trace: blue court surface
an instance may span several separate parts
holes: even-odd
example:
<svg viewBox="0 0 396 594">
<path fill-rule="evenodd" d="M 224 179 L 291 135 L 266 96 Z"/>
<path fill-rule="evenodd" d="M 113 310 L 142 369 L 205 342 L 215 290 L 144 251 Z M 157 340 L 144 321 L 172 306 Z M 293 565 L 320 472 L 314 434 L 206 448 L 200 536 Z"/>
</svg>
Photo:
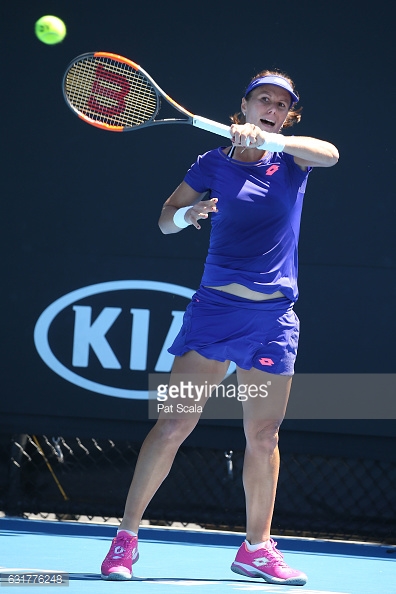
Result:
<svg viewBox="0 0 396 594">
<path fill-rule="evenodd" d="M 270 585 L 259 579 L 249 579 L 231 572 L 230 565 L 245 535 L 226 532 L 177 530 L 173 529 L 142 528 L 139 533 L 140 560 L 134 566 L 134 580 L 121 582 L 107 582 L 100 579 L 100 564 L 106 554 L 116 530 L 114 526 L 83 523 L 42 521 L 0 517 L 0 574 L 17 573 L 64 572 L 69 578 L 68 589 L 59 591 L 86 593 L 93 592 L 162 594 L 173 593 L 179 594 L 200 592 L 221 594 L 239 592 L 289 593 L 300 591 L 305 594 L 396 594 L 396 547 L 320 540 L 280 537 L 275 539 L 287 562 L 308 574 L 308 583 L 304 586 Z M 61 586 L 48 585 L 34 586 L 25 585 L 11 586 L 2 579 L 1 586 L 27 591 L 37 587 L 57 592 Z"/>
</svg>

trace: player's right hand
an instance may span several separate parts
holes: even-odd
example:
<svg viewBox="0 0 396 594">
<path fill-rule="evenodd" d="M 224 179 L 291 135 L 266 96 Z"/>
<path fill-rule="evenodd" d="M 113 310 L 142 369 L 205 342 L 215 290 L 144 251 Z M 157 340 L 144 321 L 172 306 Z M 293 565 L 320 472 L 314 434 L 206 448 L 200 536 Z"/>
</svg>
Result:
<svg viewBox="0 0 396 594">
<path fill-rule="evenodd" d="M 191 223 L 197 230 L 202 229 L 197 220 L 203 219 L 207 219 L 210 212 L 218 212 L 217 206 L 218 198 L 213 198 L 209 200 L 204 200 L 199 202 L 193 206 L 186 212 L 184 217 L 187 223 Z"/>
</svg>

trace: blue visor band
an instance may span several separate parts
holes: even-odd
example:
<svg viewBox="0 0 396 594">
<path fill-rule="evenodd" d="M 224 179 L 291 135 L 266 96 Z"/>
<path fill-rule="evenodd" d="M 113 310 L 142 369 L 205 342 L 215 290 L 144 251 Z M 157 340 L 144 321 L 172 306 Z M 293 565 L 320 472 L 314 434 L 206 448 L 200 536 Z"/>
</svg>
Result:
<svg viewBox="0 0 396 594">
<path fill-rule="evenodd" d="M 297 94 L 295 94 L 291 86 L 286 79 L 281 76 L 273 75 L 266 76 L 255 79 L 251 82 L 247 88 L 244 96 L 246 97 L 251 91 L 257 87 L 267 84 L 271 84 L 282 88 L 288 91 L 291 96 L 292 100 L 291 106 L 299 101 L 299 98 Z"/>
</svg>

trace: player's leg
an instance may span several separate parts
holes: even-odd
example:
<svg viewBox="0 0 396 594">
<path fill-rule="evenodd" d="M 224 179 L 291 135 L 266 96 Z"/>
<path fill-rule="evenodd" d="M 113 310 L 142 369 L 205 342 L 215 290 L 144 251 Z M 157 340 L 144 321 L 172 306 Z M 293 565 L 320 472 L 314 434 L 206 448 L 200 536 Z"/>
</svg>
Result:
<svg viewBox="0 0 396 594">
<path fill-rule="evenodd" d="M 133 557 L 132 549 L 137 549 L 137 541 L 136 537 L 143 514 L 150 501 L 168 474 L 170 470 L 176 454 L 180 446 L 197 424 L 201 413 L 187 413 L 179 418 L 172 418 L 160 417 L 146 438 L 142 445 L 127 498 L 124 514 L 118 533 L 126 541 L 120 544 L 116 538 L 102 566 L 102 578 L 107 579 L 130 579 L 132 573 L 131 564 L 138 559 Z M 175 358 L 169 385 L 178 385 L 181 378 L 194 378 L 194 382 L 202 382 L 202 387 L 207 379 L 211 378 L 211 383 L 220 383 L 225 376 L 229 363 L 206 359 L 194 351 L 189 351 L 185 355 Z M 122 569 L 124 557 L 127 557 L 126 569 Z M 113 553 L 117 549 L 120 553 Z M 120 556 L 122 559 L 113 559 Z"/>
<path fill-rule="evenodd" d="M 243 401 L 244 428 L 246 439 L 246 446 L 243 471 L 243 481 L 246 499 L 247 519 L 247 538 L 252 545 L 269 539 L 280 463 L 278 444 L 278 431 L 284 417 L 291 386 L 292 377 L 269 374 L 253 368 L 249 371 L 238 369 L 238 383 L 247 386 L 247 400 Z M 249 392 L 254 396 L 249 396 Z"/>
<path fill-rule="evenodd" d="M 292 378 L 288 376 L 270 374 L 253 368 L 249 371 L 238 369 L 238 384 L 248 396 L 243 403 L 244 425 L 246 444 L 243 472 L 243 483 L 245 492 L 247 525 L 246 540 L 240 548 L 232 567 L 234 572 L 253 577 L 261 577 L 271 583 L 282 583 L 292 585 L 302 585 L 306 583 L 306 576 L 301 572 L 288 567 L 270 536 L 270 532 L 278 480 L 280 459 L 278 445 L 278 432 L 286 411 Z"/>
</svg>

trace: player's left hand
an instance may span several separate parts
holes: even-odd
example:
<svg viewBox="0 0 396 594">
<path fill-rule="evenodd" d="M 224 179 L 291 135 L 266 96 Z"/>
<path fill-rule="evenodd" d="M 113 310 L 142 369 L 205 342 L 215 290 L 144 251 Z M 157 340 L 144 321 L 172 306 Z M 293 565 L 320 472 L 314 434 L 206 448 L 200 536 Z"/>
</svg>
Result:
<svg viewBox="0 0 396 594">
<path fill-rule="evenodd" d="M 232 124 L 230 129 L 231 133 L 231 139 L 234 146 L 247 147 L 252 148 L 256 148 L 264 144 L 266 139 L 266 132 L 262 130 L 257 126 L 250 123 L 244 124 Z"/>
</svg>

